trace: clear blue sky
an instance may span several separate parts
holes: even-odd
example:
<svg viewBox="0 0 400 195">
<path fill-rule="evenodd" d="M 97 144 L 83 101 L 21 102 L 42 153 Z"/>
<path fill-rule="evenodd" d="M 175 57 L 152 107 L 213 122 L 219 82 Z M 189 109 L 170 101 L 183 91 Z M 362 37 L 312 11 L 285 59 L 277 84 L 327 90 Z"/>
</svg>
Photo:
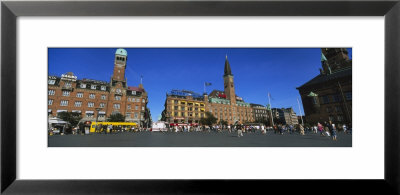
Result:
<svg viewBox="0 0 400 195">
<path fill-rule="evenodd" d="M 320 48 L 228 48 L 125 48 L 128 53 L 126 76 L 129 86 L 137 86 L 140 82 L 140 75 L 143 75 L 143 86 L 148 93 L 149 101 L 148 106 L 151 112 L 153 121 L 157 121 L 158 117 L 162 112 L 166 96 L 166 92 L 172 89 L 185 89 L 203 93 L 203 82 L 209 82 L 213 84 L 207 87 L 208 94 L 214 89 L 223 90 L 223 80 L 225 56 L 227 53 L 234 78 L 236 94 L 249 103 L 256 103 L 266 105 L 268 101 L 267 95 L 270 91 L 272 98 L 271 103 L 273 108 L 292 107 L 299 116 L 299 111 L 296 99 L 299 95 L 297 88 L 319 74 L 321 52 Z M 48 48 L 49 75 L 59 76 L 67 72 L 73 72 L 80 79 L 87 78 L 109 82 L 113 72 L 114 55 L 117 48 Z M 350 58 L 352 57 L 352 50 L 348 47 Z M 301 112 L 305 114 L 301 105 Z"/>
</svg>

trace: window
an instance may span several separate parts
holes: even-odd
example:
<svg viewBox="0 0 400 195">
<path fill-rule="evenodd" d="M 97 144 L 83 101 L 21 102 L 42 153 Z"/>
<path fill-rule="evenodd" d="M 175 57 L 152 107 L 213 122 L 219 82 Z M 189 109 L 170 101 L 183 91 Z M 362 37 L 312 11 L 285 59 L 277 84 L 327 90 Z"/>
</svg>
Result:
<svg viewBox="0 0 400 195">
<path fill-rule="evenodd" d="M 120 104 L 115 104 L 112 106 L 116 109 L 120 109 Z"/>
<path fill-rule="evenodd" d="M 63 91 L 62 97 L 63 96 L 70 96 L 70 91 Z"/>
<path fill-rule="evenodd" d="M 55 90 L 49 90 L 48 93 L 48 95 L 55 95 Z"/>
<path fill-rule="evenodd" d="M 338 115 L 337 117 L 338 121 L 343 121 L 343 119 L 344 119 L 342 115 Z"/>
<path fill-rule="evenodd" d="M 145 103 L 145 99 L 142 99 L 142 103 Z"/>
<path fill-rule="evenodd" d="M 174 106 L 174 110 L 178 110 L 178 106 Z"/>
<path fill-rule="evenodd" d="M 140 101 L 139 97 L 137 100 L 136 98 L 136 102 L 140 102 Z"/>
<path fill-rule="evenodd" d="M 88 102 L 88 107 L 94 107 L 94 102 Z"/>
<path fill-rule="evenodd" d="M 134 113 L 134 118 L 137 119 L 138 117 L 138 113 Z"/>
<path fill-rule="evenodd" d="M 89 97 L 91 99 L 95 99 L 95 94 L 90 94 Z"/>
<path fill-rule="evenodd" d="M 342 108 L 340 106 L 336 106 L 335 108 L 336 112 L 342 112 Z"/>
<path fill-rule="evenodd" d="M 178 112 L 174 112 L 174 116 L 178 116 Z"/>
<path fill-rule="evenodd" d="M 178 100 L 174 100 L 174 104 L 178 104 Z"/>
<path fill-rule="evenodd" d="M 336 102 L 340 102 L 342 100 L 340 95 L 338 94 L 334 94 L 333 97 L 333 101 Z"/>
<path fill-rule="evenodd" d="M 330 107 L 326 107 L 326 112 L 328 113 L 332 112 L 332 108 Z"/>
<path fill-rule="evenodd" d="M 121 89 L 116 89 L 116 93 L 121 93 Z"/>
<path fill-rule="evenodd" d="M 106 100 L 106 95 L 101 95 L 101 99 L 104 100 Z"/>
<path fill-rule="evenodd" d="M 86 88 L 86 84 L 82 83 L 80 84 L 80 88 Z"/>
<path fill-rule="evenodd" d="M 65 87 L 69 87 L 68 88 L 72 86 L 72 83 L 68 82 L 66 82 L 65 85 Z"/>
<path fill-rule="evenodd" d="M 94 117 L 94 113 L 86 113 L 86 117 L 89 118 L 93 118 Z"/>
<path fill-rule="evenodd" d="M 48 100 L 48 105 L 52 105 L 53 104 L 53 100 L 51 99 Z"/>
<path fill-rule="evenodd" d="M 345 92 L 345 96 L 346 100 L 352 100 L 352 92 L 351 91 L 349 92 Z"/>
<path fill-rule="evenodd" d="M 75 102 L 74 106 L 77 107 L 81 107 L 82 103 L 81 101 L 75 101 Z"/>
<path fill-rule="evenodd" d="M 91 89 L 96 89 L 97 86 L 95 85 L 91 85 Z"/>
<path fill-rule="evenodd" d="M 61 100 L 60 106 L 68 106 L 68 100 Z"/>
<path fill-rule="evenodd" d="M 100 108 L 104 108 L 105 107 L 105 103 L 100 103 Z"/>
<path fill-rule="evenodd" d="M 127 105 L 127 109 L 131 109 L 131 105 Z"/>
<path fill-rule="evenodd" d="M 121 96 L 117 95 L 115 96 L 115 100 L 121 100 Z"/>
<path fill-rule="evenodd" d="M 106 90 L 106 86 L 101 86 L 101 90 L 104 91 Z"/>
<path fill-rule="evenodd" d="M 138 110 L 138 106 L 136 104 L 135 109 L 136 110 Z"/>
<path fill-rule="evenodd" d="M 326 96 L 322 96 L 322 103 L 325 104 L 329 103 L 329 98 L 326 94 Z"/>
<path fill-rule="evenodd" d="M 136 95 L 136 91 L 132 91 L 132 95 Z"/>
<path fill-rule="evenodd" d="M 76 97 L 81 98 L 83 97 L 83 93 L 79 92 L 78 92 L 76 96 Z"/>
<path fill-rule="evenodd" d="M 131 117 L 130 113 L 126 113 L 126 117 L 129 118 Z"/>
<path fill-rule="evenodd" d="M 55 84 L 55 80 L 50 80 L 49 79 L 48 84 L 53 85 Z"/>
<path fill-rule="evenodd" d="M 135 102 L 135 98 L 132 98 L 131 101 L 134 102 Z"/>
<path fill-rule="evenodd" d="M 145 110 L 143 106 L 142 107 L 142 111 L 144 111 Z"/>
</svg>

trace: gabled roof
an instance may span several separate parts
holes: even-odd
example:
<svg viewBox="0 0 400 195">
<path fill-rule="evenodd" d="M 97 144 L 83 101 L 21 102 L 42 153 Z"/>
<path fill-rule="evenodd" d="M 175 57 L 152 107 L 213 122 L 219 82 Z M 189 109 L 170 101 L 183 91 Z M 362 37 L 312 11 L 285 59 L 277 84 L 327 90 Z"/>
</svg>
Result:
<svg viewBox="0 0 400 195">
<path fill-rule="evenodd" d="M 326 74 L 326 75 L 321 74 L 315 77 L 301 86 L 296 89 L 300 89 L 306 87 L 307 87 L 318 84 L 327 82 L 333 80 L 339 79 L 340 78 L 352 76 L 352 67 L 348 67 L 346 68 L 340 69 L 335 71 L 330 74 Z"/>
<path fill-rule="evenodd" d="M 128 86 L 128 90 L 133 91 L 137 91 L 144 92 L 144 90 L 145 89 L 134 86 Z"/>
</svg>

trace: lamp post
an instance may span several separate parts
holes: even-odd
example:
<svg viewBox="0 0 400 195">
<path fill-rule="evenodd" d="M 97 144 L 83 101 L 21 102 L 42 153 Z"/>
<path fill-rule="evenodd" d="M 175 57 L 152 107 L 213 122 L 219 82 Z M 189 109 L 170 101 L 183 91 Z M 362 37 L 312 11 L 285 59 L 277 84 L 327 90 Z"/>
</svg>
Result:
<svg viewBox="0 0 400 195">
<path fill-rule="evenodd" d="M 96 118 L 96 132 L 98 132 L 99 131 L 99 127 L 98 122 L 99 110 L 100 112 L 101 108 L 96 108 L 97 113 Z M 97 131 L 97 130 L 98 130 L 98 131 Z"/>
</svg>

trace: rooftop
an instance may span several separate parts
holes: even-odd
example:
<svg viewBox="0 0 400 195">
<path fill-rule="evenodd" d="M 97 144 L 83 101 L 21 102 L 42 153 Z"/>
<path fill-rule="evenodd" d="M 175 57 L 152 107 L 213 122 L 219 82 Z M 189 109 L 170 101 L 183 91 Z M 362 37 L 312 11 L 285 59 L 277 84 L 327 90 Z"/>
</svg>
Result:
<svg viewBox="0 0 400 195">
<path fill-rule="evenodd" d="M 336 80 L 336 79 L 345 77 L 352 76 L 352 67 L 345 67 L 347 68 L 340 69 L 335 71 L 330 74 L 325 75 L 321 74 L 315 77 L 301 86 L 296 89 L 299 89 L 318 84 L 327 82 L 332 80 Z"/>
</svg>

